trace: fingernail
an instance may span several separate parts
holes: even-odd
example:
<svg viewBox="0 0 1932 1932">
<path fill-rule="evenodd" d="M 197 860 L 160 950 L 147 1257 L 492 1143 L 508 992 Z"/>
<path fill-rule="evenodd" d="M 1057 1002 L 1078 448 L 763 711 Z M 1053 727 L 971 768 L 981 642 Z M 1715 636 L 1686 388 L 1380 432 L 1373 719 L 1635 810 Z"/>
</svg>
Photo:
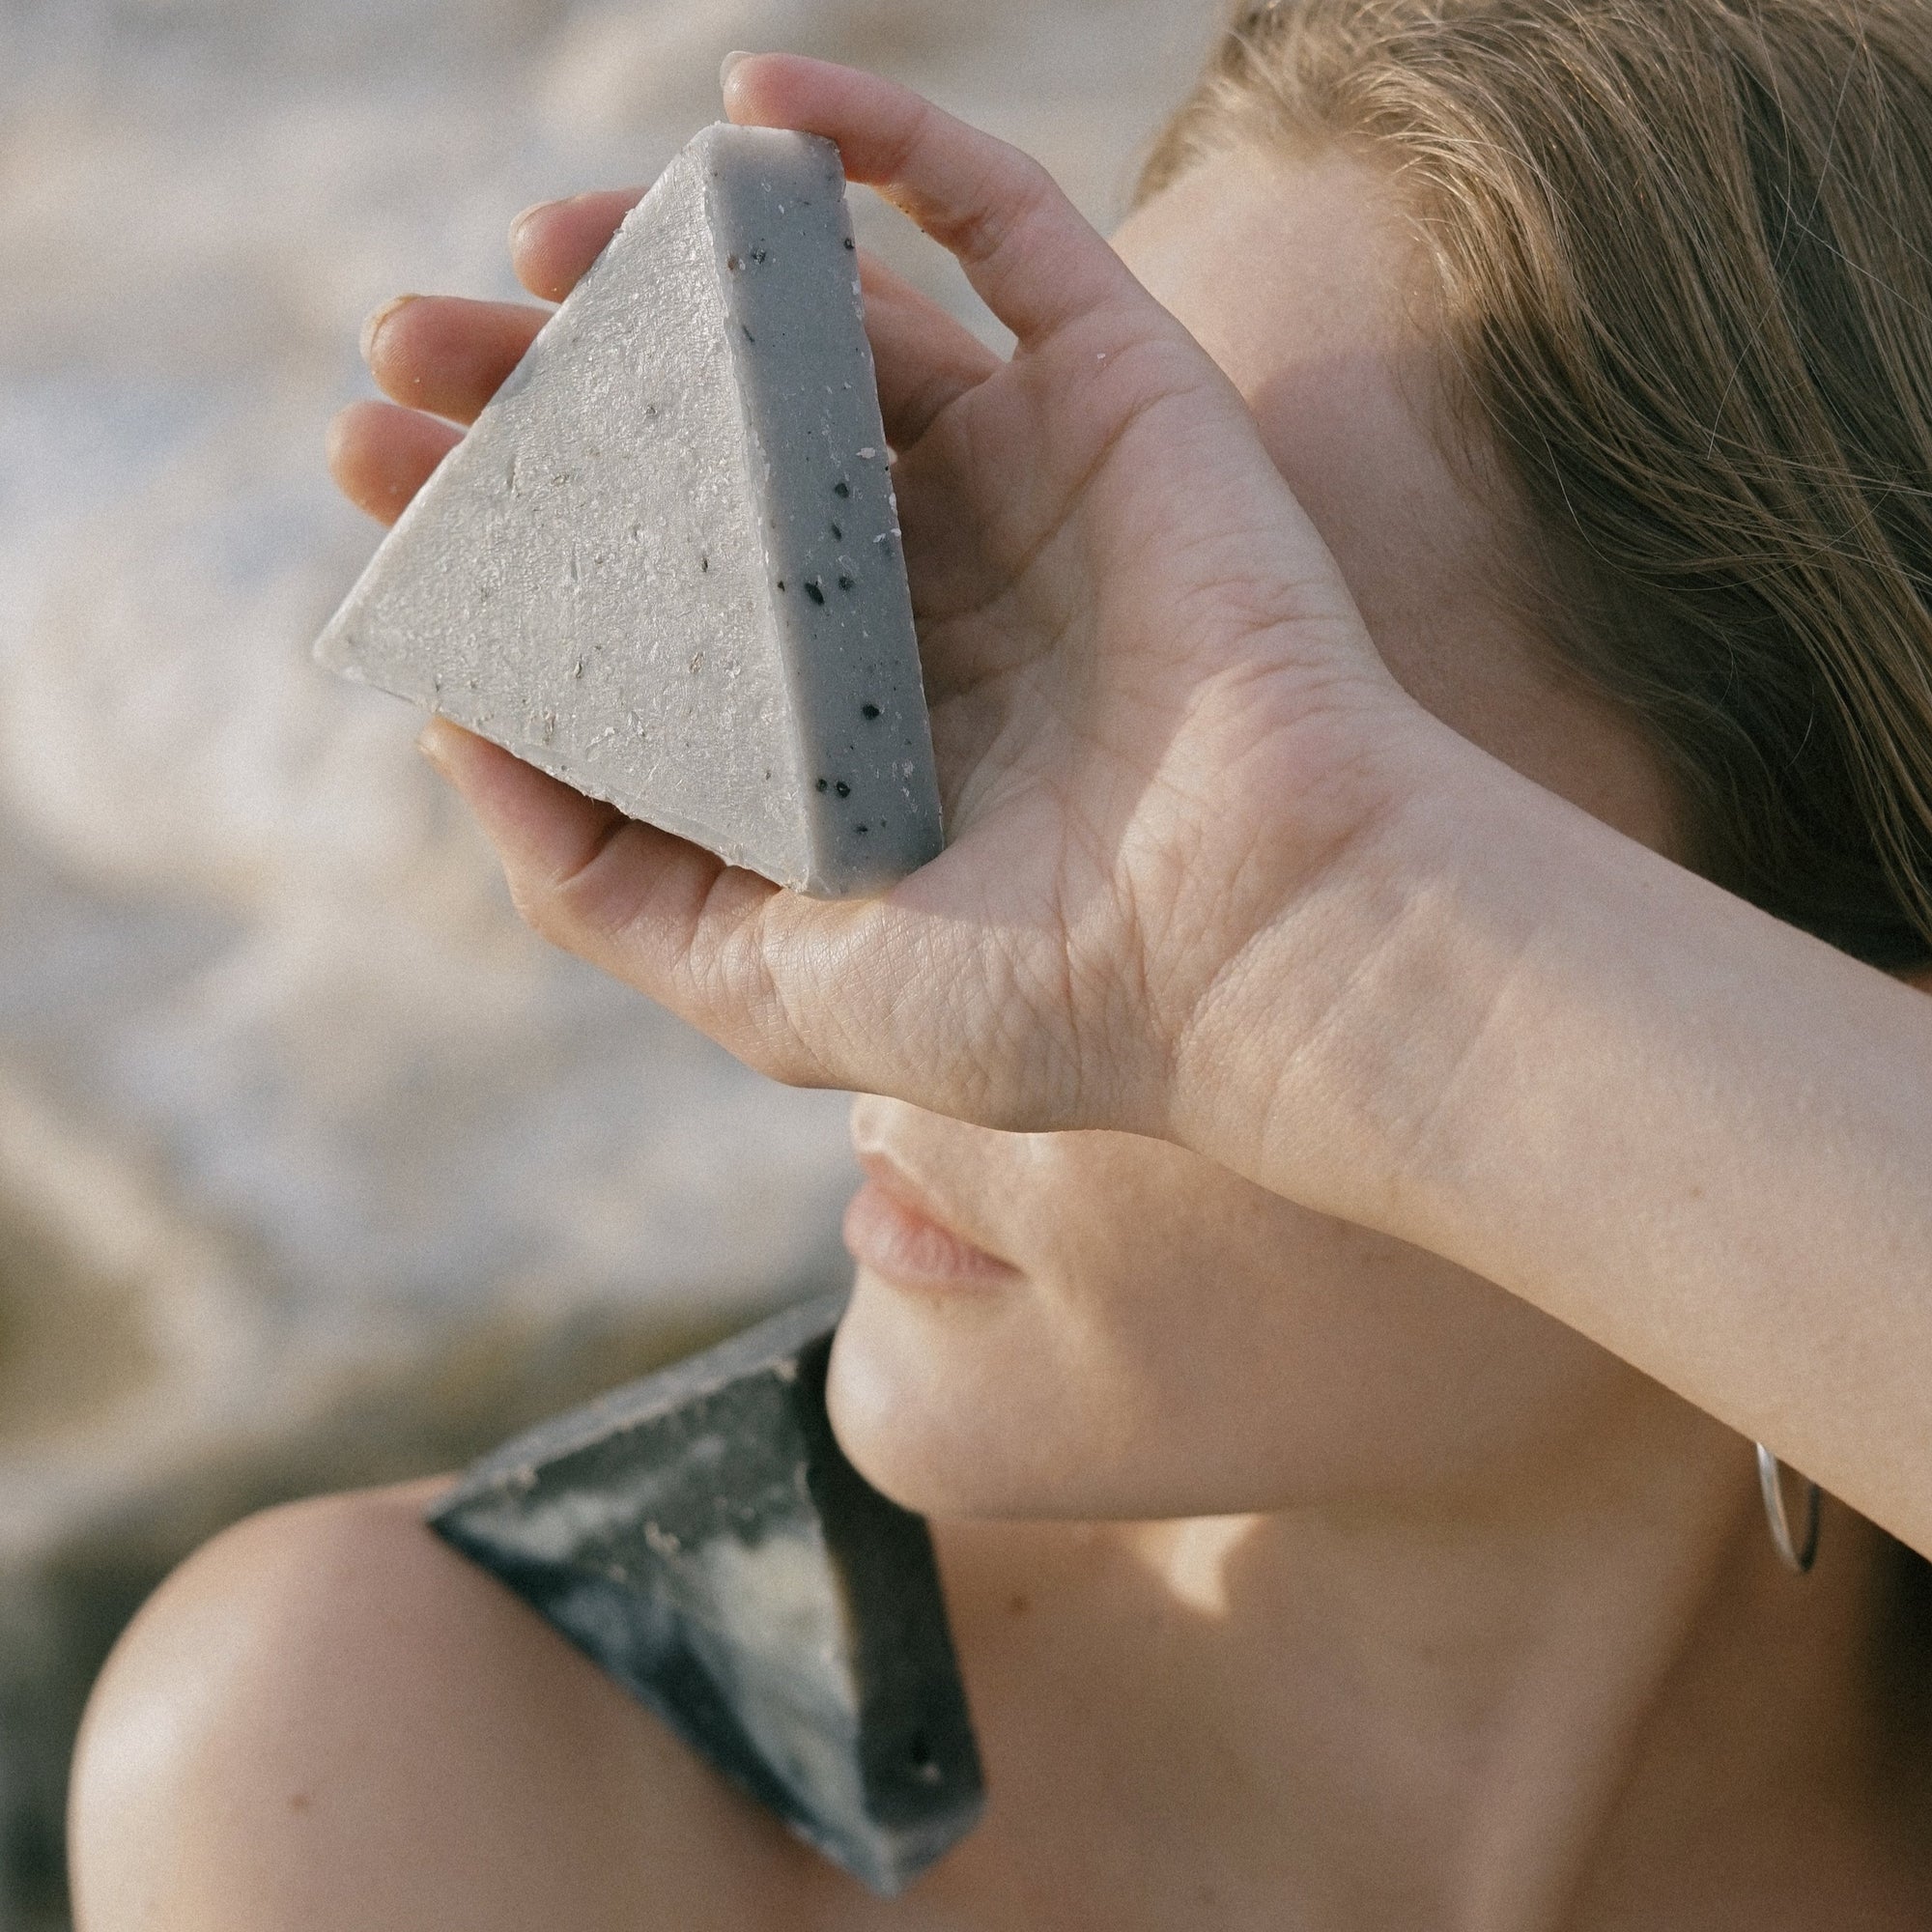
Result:
<svg viewBox="0 0 1932 1932">
<path fill-rule="evenodd" d="M 448 740 L 447 722 L 439 716 L 432 716 L 416 738 L 416 749 L 440 774 L 447 775 L 444 754 Z"/>
<path fill-rule="evenodd" d="M 371 313 L 364 322 L 360 337 L 360 352 L 365 364 L 372 364 L 377 340 L 385 325 L 399 309 L 417 298 L 413 294 L 404 294 L 394 298 Z"/>
<path fill-rule="evenodd" d="M 750 52 L 743 50 L 735 50 L 725 55 L 721 65 L 720 75 L 721 91 L 727 91 L 734 71 L 743 63 L 753 56 Z"/>
<path fill-rule="evenodd" d="M 508 234 L 509 245 L 513 250 L 518 246 L 523 229 L 537 214 L 555 204 L 551 200 L 543 200 L 527 206 L 514 217 L 510 225 Z"/>
</svg>

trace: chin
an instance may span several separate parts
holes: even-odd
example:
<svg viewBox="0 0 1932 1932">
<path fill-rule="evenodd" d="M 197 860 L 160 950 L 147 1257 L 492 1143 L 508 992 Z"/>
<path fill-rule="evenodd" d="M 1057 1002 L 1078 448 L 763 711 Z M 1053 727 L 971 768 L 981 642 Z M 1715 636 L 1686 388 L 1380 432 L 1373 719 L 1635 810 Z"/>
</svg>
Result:
<svg viewBox="0 0 1932 1932">
<path fill-rule="evenodd" d="M 834 1431 L 846 1455 L 867 1482 L 903 1507 L 933 1519 L 1098 1521 L 1215 1514 L 1255 1506 L 1241 1481 L 1238 1495 L 1161 1447 L 1164 1432 L 1145 1387 L 1128 1399 L 1104 1377 L 1096 1378 L 1076 1341 L 1059 1331 L 1025 1285 L 989 1294 L 928 1294 L 887 1283 L 862 1268 L 831 1356 L 827 1400 Z"/>
<path fill-rule="evenodd" d="M 1037 1348 L 1014 1350 L 1026 1314 L 1009 1296 L 934 1296 L 889 1286 L 862 1269 L 832 1352 L 827 1398 L 834 1431 L 844 1452 L 867 1482 L 908 1510 L 938 1518 L 1044 1518 L 1080 1515 L 1079 1451 L 1060 1428 L 1039 1426 L 1058 1411 L 1048 1391 L 1055 1378 Z M 1032 1353 L 1031 1373 L 1013 1370 Z"/>
<path fill-rule="evenodd" d="M 843 1451 L 868 1482 L 899 1505 L 925 1515 L 958 1517 L 1009 1513 L 1031 1486 L 1013 1481 L 1012 1444 L 1000 1444 L 993 1417 L 1007 1406 L 986 1401 L 979 1366 L 987 1350 L 962 1329 L 987 1325 L 988 1311 L 930 1306 L 931 1299 L 884 1285 L 861 1267 L 851 1301 L 835 1340 L 827 1383 L 831 1424 Z"/>
</svg>

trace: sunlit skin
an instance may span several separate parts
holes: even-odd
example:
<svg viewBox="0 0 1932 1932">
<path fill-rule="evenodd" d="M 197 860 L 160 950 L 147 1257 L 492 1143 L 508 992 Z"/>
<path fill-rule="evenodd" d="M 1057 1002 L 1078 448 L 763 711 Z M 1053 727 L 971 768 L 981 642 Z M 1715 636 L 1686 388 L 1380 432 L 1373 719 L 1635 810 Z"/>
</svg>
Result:
<svg viewBox="0 0 1932 1932">
<path fill-rule="evenodd" d="M 1034 1278 L 1032 1293 L 891 1296 L 863 1277 L 834 1365 L 834 1413 L 872 1475 L 922 1507 L 978 1514 L 1180 1515 L 1407 1489 L 1451 1493 L 1508 1479 L 1641 1383 L 1618 1363 L 1516 1300 L 1433 1256 L 1296 1207 L 1171 1145 L 1119 1136 L 1002 1136 L 875 1098 L 855 1109 L 857 1145 L 941 1201 L 953 1225 Z M 1266 447 L 1333 551 L 1388 664 L 1406 688 L 1460 732 L 1634 836 L 1664 844 L 1670 818 L 1660 777 L 1633 732 L 1557 681 L 1498 599 L 1500 533 L 1446 465 L 1415 410 L 1431 396 L 1428 343 L 1396 330 L 1392 294 L 1413 274 L 1377 182 L 1361 165 L 1334 158 L 1293 168 L 1246 155 L 1203 168 L 1127 222 L 1115 243 L 1136 273 L 1230 374 L 1254 411 Z"/>
<path fill-rule="evenodd" d="M 725 89 L 735 118 L 832 134 L 853 178 L 877 185 L 952 249 L 1019 344 L 1002 362 L 933 306 L 868 268 L 867 305 L 903 519 L 950 834 L 946 854 L 880 899 L 806 902 L 591 802 L 445 724 L 424 740 L 501 854 L 514 898 L 536 928 L 662 1002 L 775 1077 L 888 1094 L 982 1126 L 1127 1128 L 1193 1150 L 1290 1200 L 1424 1247 L 1507 1289 L 1789 1459 L 1918 1548 L 1932 1548 L 1932 1448 L 1916 1364 L 1932 1356 L 1932 1307 L 1914 1259 L 1932 1249 L 1932 1004 L 1667 863 L 1598 759 L 1562 766 L 1564 707 L 1497 638 L 1470 651 L 1472 593 L 1519 565 L 1508 544 L 1470 543 L 1473 501 L 1447 506 L 1442 469 L 1375 426 L 1389 483 L 1351 509 L 1306 453 L 1323 439 L 1346 475 L 1364 396 L 1346 412 L 1348 344 L 1329 332 L 1297 374 L 1240 374 L 1253 401 L 1024 158 L 877 78 L 787 56 L 741 62 Z M 410 302 L 375 332 L 371 357 L 391 393 L 471 413 L 536 325 L 499 309 Z M 353 497 L 390 516 L 456 431 L 374 404 L 338 427 L 338 472 Z M 588 196 L 527 225 L 519 245 L 532 290 L 555 296 L 588 264 L 625 197 Z M 1394 350 L 1388 395 L 1432 413 L 1425 356 Z M 1378 540 L 1415 569 L 1373 580 L 1362 531 L 1382 517 Z M 1306 410 L 1311 442 L 1285 452 L 1279 416 Z M 1337 568 L 1324 529 L 1364 581 L 1358 593 Z"/>
<path fill-rule="evenodd" d="M 1849 1508 L 1827 1506 L 1828 1563 L 1794 1586 L 1765 1540 L 1747 1439 L 1549 1313 L 1438 1253 L 1295 1200 L 1193 1147 L 1119 1131 L 1006 1131 L 904 1098 L 860 1097 L 852 1125 L 867 1182 L 846 1219 L 859 1278 L 833 1360 L 833 1415 L 849 1453 L 886 1490 L 932 1515 L 993 1796 L 985 1826 L 899 1905 L 875 1902 L 782 1837 L 547 1632 L 419 1532 L 420 1490 L 328 1502 L 249 1523 L 190 1563 L 134 1627 L 98 1693 L 74 1788 L 81 1932 L 148 1928 L 1450 1928 L 1501 1932 L 1922 1926 L 1932 1909 L 1926 1741 L 1897 1733 L 1898 1687 L 1877 1638 L 1883 1539 Z M 1340 570 L 1304 599 L 1301 622 L 1375 640 L 1349 673 L 1394 735 L 1434 760 L 1440 729 L 1651 852 L 1672 849 L 1673 803 L 1636 733 L 1563 681 L 1502 594 L 1512 539 L 1437 450 L 1430 346 L 1386 184 L 1358 161 L 1237 153 L 1191 174 L 1126 222 L 1116 249 L 1241 405 L 1238 434 L 1217 397 L 1174 421 L 1176 465 L 1258 447 L 1311 521 L 1300 555 Z M 542 312 L 422 298 L 379 316 L 366 349 L 390 404 L 360 404 L 336 424 L 330 459 L 351 498 L 391 519 L 518 358 Z M 989 370 L 986 355 L 870 265 L 867 300 L 901 471 L 916 598 L 929 610 L 971 564 L 919 534 L 918 509 L 961 487 L 923 432 Z M 597 828 L 501 756 L 442 727 L 430 746 L 500 841 L 526 904 L 541 866 Z M 934 716 L 956 830 L 998 820 L 983 747 L 1009 730 L 972 678 L 939 673 Z M 634 197 L 597 194 L 533 212 L 514 233 L 514 261 L 533 295 L 561 298 Z M 789 917 L 763 890 L 624 833 L 735 927 Z"/>
</svg>

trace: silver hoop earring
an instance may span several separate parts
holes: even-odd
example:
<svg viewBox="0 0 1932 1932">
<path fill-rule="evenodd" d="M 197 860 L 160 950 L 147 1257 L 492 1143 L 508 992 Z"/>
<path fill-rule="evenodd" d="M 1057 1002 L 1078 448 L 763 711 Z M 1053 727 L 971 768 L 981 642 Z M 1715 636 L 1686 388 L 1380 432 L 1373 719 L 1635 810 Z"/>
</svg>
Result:
<svg viewBox="0 0 1932 1932">
<path fill-rule="evenodd" d="M 1816 1555 L 1820 1525 L 1821 1492 L 1817 1483 L 1805 1480 L 1804 1528 L 1802 1542 L 1794 1542 L 1784 1498 L 1781 1466 L 1777 1459 L 1761 1441 L 1755 1444 L 1762 1495 L 1771 1536 L 1783 1563 L 1800 1576 L 1812 1570 Z"/>
</svg>

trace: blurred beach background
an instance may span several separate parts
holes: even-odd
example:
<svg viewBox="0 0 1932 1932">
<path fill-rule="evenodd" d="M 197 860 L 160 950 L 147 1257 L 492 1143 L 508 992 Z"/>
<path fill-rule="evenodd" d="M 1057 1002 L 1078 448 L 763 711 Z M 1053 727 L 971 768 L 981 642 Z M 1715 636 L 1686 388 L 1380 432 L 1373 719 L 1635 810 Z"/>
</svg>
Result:
<svg viewBox="0 0 1932 1932">
<path fill-rule="evenodd" d="M 790 47 L 890 71 L 1041 157 L 1097 222 L 1117 217 L 1153 123 L 1185 90 L 1221 11 L 1215 0 L 0 0 L 0 1932 L 65 1927 L 60 1822 L 68 1754 L 86 1689 L 116 1632 L 172 1562 L 229 1520 L 278 1498 L 447 1467 L 519 1427 L 844 1274 L 837 1219 L 851 1185 L 842 1096 L 782 1092 L 521 929 L 487 853 L 412 753 L 413 713 L 316 671 L 307 645 L 374 546 L 376 529 L 332 497 L 320 451 L 331 411 L 370 389 L 355 347 L 363 314 L 404 289 L 509 295 L 503 233 L 520 207 L 585 186 L 645 182 L 716 109 L 717 62 L 729 47 Z M 861 238 L 998 341 L 952 265 L 863 194 Z"/>
</svg>

